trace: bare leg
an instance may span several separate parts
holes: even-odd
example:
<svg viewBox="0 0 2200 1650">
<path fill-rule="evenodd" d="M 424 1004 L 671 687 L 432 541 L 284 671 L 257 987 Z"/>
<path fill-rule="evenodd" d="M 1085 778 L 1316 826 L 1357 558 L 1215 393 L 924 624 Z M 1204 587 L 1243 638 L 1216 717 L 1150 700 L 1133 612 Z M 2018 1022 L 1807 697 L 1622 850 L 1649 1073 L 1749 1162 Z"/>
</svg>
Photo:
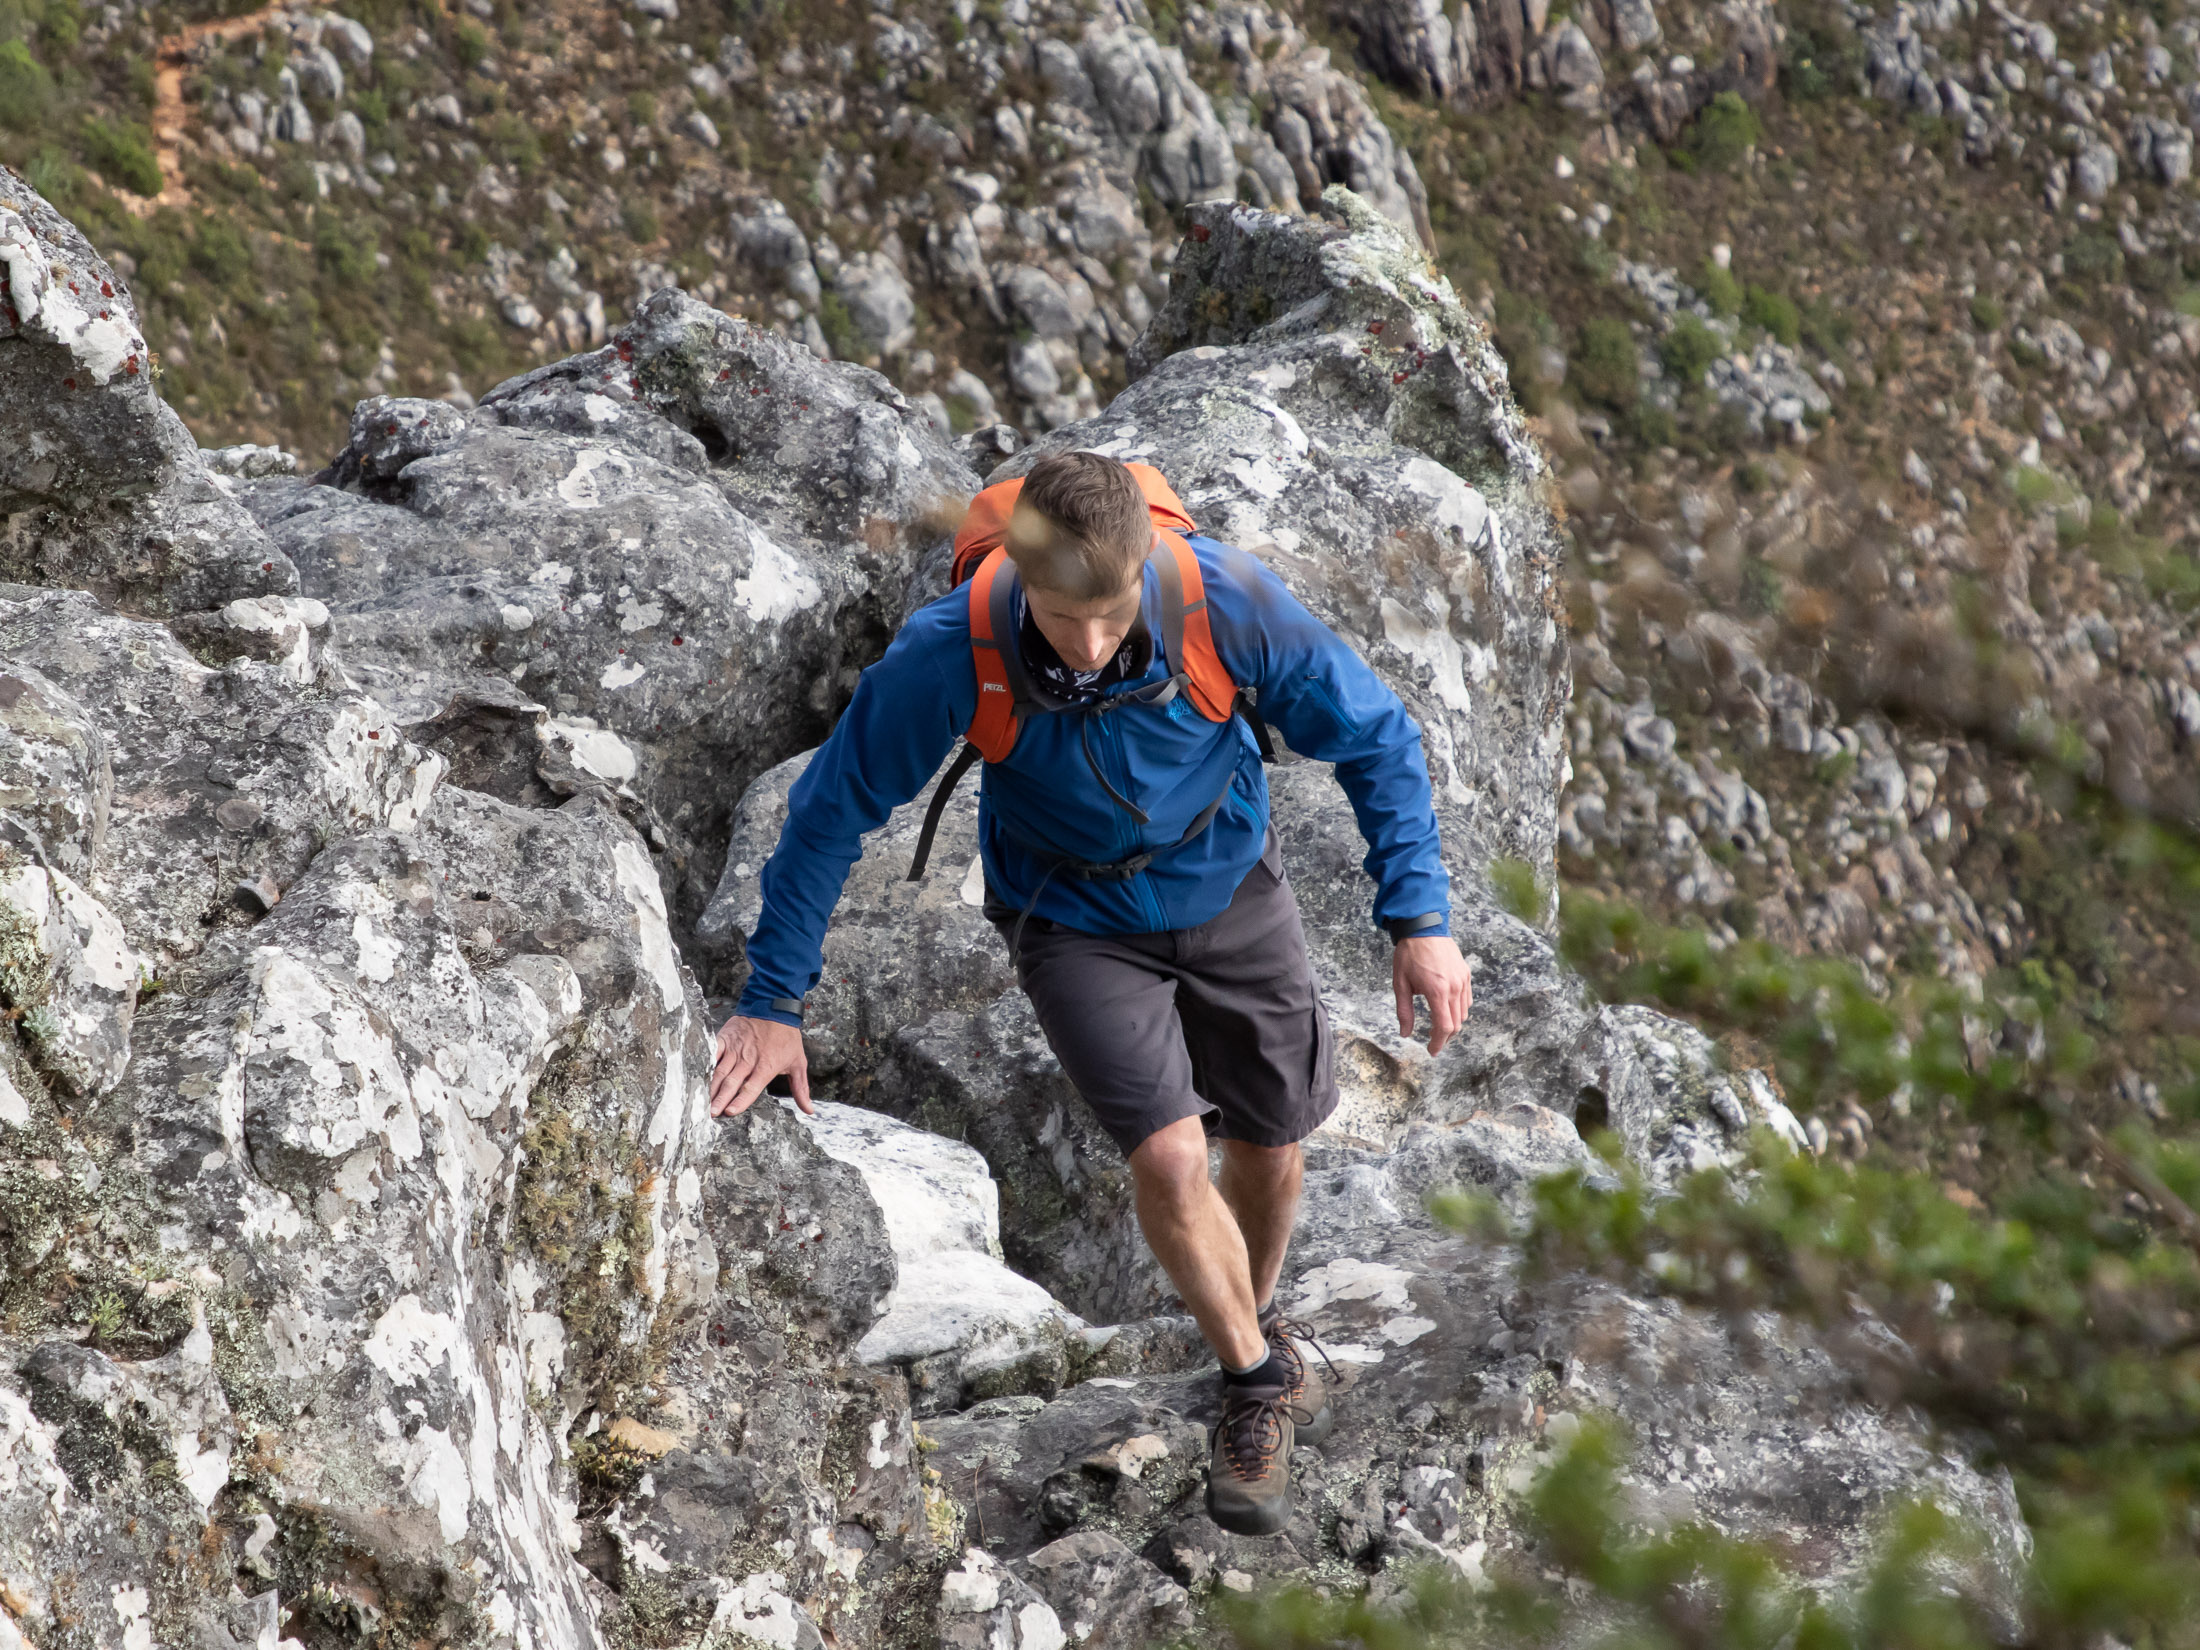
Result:
<svg viewBox="0 0 2200 1650">
<path fill-rule="evenodd" d="M 1295 1219 L 1303 1180 L 1303 1155 L 1297 1143 L 1273 1149 L 1234 1140 L 1225 1140 L 1218 1192 L 1233 1214 L 1246 1248 L 1255 1308 L 1273 1299 Z"/>
<path fill-rule="evenodd" d="M 1171 1123 L 1142 1142 L 1130 1155 L 1139 1222 L 1144 1236 L 1208 1342 L 1227 1366 L 1243 1369 L 1259 1363 L 1268 1353 L 1258 1323 L 1246 1243 L 1230 1208 L 1209 1178 L 1207 1140 L 1199 1117 Z"/>
</svg>

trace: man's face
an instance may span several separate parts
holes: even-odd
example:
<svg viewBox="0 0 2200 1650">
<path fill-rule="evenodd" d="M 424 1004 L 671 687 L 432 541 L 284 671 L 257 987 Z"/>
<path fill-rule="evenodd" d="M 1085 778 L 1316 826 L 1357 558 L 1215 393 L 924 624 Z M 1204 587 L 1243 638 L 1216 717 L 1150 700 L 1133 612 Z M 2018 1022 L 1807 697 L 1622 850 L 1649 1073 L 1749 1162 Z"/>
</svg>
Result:
<svg viewBox="0 0 2200 1650">
<path fill-rule="evenodd" d="M 1078 600 L 1027 586 L 1025 593 L 1026 606 L 1038 628 L 1067 666 L 1080 671 L 1098 670 L 1119 650 L 1139 615 L 1143 585 L 1140 578 L 1119 594 L 1096 600 Z"/>
</svg>

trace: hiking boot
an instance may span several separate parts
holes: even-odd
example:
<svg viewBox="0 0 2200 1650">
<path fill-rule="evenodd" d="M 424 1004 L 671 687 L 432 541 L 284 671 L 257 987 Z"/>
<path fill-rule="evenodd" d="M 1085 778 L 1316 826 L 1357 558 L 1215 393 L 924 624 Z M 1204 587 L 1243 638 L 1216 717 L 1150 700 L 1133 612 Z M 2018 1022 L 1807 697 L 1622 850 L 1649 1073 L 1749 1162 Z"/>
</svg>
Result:
<svg viewBox="0 0 2200 1650">
<path fill-rule="evenodd" d="M 1290 1457 L 1294 1442 L 1294 1422 L 1284 1386 L 1241 1386 L 1225 1381 L 1222 1416 L 1214 1434 L 1207 1497 L 1208 1513 L 1222 1529 L 1241 1535 L 1267 1535 L 1283 1529 L 1290 1515 Z"/>
<path fill-rule="evenodd" d="M 1318 1446 L 1329 1434 L 1335 1422 L 1331 1397 L 1336 1384 L 1334 1367 L 1315 1339 L 1310 1324 L 1283 1316 L 1279 1305 L 1272 1303 L 1257 1320 L 1271 1354 L 1287 1374 L 1286 1401 L 1300 1419 L 1296 1425 L 1296 1443 Z M 1310 1350 L 1321 1360 L 1322 1371 L 1313 1370 L 1304 1351 Z"/>
</svg>

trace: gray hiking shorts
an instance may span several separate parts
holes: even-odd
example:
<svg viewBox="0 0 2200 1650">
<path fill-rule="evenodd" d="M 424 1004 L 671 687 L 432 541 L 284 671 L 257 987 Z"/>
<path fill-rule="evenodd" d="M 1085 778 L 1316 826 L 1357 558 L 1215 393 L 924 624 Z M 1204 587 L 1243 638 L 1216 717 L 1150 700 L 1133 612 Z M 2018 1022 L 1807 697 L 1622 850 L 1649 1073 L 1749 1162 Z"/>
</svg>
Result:
<svg viewBox="0 0 2200 1650">
<path fill-rule="evenodd" d="M 1126 1158 L 1145 1138 L 1179 1119 L 1201 1115 L 1209 1134 L 1273 1148 L 1302 1140 L 1323 1122 L 1338 1104 L 1330 1026 L 1313 982 L 1301 921 L 1272 831 L 1260 859 L 1247 873 L 1224 913 L 1197 927 L 1149 934 L 1092 935 L 1033 917 L 1024 923 L 1017 961 L 1020 979 L 1059 1063 Z M 1006 939 L 1018 914 L 988 893 L 986 914 Z"/>
</svg>

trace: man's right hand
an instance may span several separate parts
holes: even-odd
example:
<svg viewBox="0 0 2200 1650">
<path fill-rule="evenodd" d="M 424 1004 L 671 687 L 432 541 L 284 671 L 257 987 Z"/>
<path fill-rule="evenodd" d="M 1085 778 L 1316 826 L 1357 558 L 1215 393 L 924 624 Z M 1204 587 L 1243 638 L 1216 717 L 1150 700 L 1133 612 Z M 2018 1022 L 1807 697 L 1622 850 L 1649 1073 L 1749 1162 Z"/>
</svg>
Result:
<svg viewBox="0 0 2200 1650">
<path fill-rule="evenodd" d="M 775 1077 L 788 1074 L 796 1103 L 804 1114 L 815 1115 L 808 1088 L 806 1057 L 800 1029 L 774 1021 L 737 1016 L 729 1017 L 717 1033 L 717 1054 L 710 1085 L 710 1112 L 713 1117 L 740 1114 L 749 1108 Z"/>
</svg>

